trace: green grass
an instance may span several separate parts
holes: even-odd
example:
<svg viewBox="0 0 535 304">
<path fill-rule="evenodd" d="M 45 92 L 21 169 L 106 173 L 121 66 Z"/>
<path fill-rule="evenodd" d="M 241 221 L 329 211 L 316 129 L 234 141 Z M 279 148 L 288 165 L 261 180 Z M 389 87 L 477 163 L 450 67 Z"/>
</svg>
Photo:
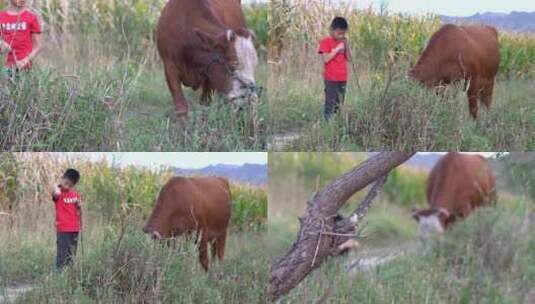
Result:
<svg viewBox="0 0 535 304">
<path fill-rule="evenodd" d="M 281 303 L 304 302 L 315 302 L 328 291 L 330 303 L 470 303 L 474 302 L 487 303 L 526 303 L 532 301 L 534 296 L 532 287 L 535 282 L 535 250 L 535 239 L 530 231 L 535 228 L 533 222 L 527 224 L 523 217 L 527 213 L 509 211 L 501 209 L 485 209 L 477 212 L 467 220 L 457 225 L 445 235 L 427 246 L 418 245 L 409 253 L 368 271 L 347 272 L 345 269 L 346 259 L 332 259 L 315 272 L 287 296 L 282 299 Z"/>
<path fill-rule="evenodd" d="M 17 298 L 16 302 L 23 303 L 57 302 L 84 303 L 97 302 L 130 303 L 134 302 L 211 303 L 260 303 L 264 297 L 264 290 L 268 272 L 268 254 L 265 247 L 267 224 L 267 190 L 263 188 L 231 183 L 231 190 L 233 199 L 230 225 L 228 230 L 225 259 L 222 263 L 215 262 L 206 274 L 198 261 L 198 249 L 191 239 L 177 238 L 175 249 L 156 242 L 141 231 L 161 188 L 174 173 L 169 167 L 152 170 L 145 168 L 112 166 L 105 162 L 92 163 L 82 158 L 59 159 L 51 154 L 4 154 L 0 158 L 0 167 L 5 174 L 0 176 L 0 182 L 11 183 L 14 175 L 18 184 L 14 191 L 12 221 L 0 218 L 0 296 L 4 293 L 3 289 L 22 284 L 30 285 L 32 290 Z M 74 265 L 61 273 L 54 273 L 55 253 L 54 205 L 50 202 L 49 186 L 60 176 L 63 168 L 76 167 L 83 175 L 77 187 L 83 199 L 83 235 Z M 7 169 L 16 167 L 14 174 Z"/>
<path fill-rule="evenodd" d="M 339 116 L 329 121 L 323 120 L 323 97 L 319 73 L 315 80 L 306 80 L 289 78 L 271 91 L 270 123 L 275 137 L 296 131 L 299 136 L 292 141 L 275 149 L 290 151 L 363 151 L 389 149 L 411 149 L 423 151 L 443 151 L 447 150 L 474 151 L 529 150 L 535 148 L 535 142 L 531 134 L 535 134 L 535 108 L 532 101 L 535 90 L 532 80 L 507 80 L 499 81 L 495 89 L 495 96 L 489 112 L 480 105 L 478 120 L 474 122 L 469 115 L 466 95 L 457 87 L 449 88 L 443 97 L 404 80 L 398 79 L 389 84 L 379 80 L 372 83 L 361 84 L 361 89 L 356 88 L 354 82 L 350 82 L 344 108 Z"/>
<path fill-rule="evenodd" d="M 280 299 L 280 303 L 315 303 L 327 295 L 326 303 L 532 303 L 535 296 L 532 287 L 535 283 L 535 238 L 532 232 L 535 227 L 535 204 L 528 194 L 533 182 L 528 173 L 531 164 L 528 155 L 517 155 L 515 159 L 523 159 L 511 167 L 507 159 L 489 160 L 498 180 L 498 202 L 496 207 L 482 208 L 456 224 L 442 236 L 421 244 L 417 231 L 417 223 L 411 218 L 411 208 L 426 206 L 425 189 L 426 172 L 403 166 L 395 169 L 365 218 L 360 247 L 346 255 L 328 259 L 321 267 L 312 273 L 287 295 Z M 314 177 L 321 177 L 321 184 L 329 183 L 336 176 L 359 164 L 364 157 L 354 153 L 274 153 L 270 158 L 269 213 L 269 247 L 271 251 L 271 262 L 277 261 L 293 244 L 299 229 L 298 216 L 302 214 L 308 200 L 315 191 Z M 396 255 L 390 261 L 367 270 L 363 269 L 346 270 L 348 266 L 358 260 L 382 257 Z M 341 213 L 347 215 L 347 211 L 352 210 L 366 191 L 362 191 L 352 197 Z M 514 181 L 515 185 L 508 185 L 509 180 Z"/>
<path fill-rule="evenodd" d="M 426 41 L 441 25 L 438 17 L 431 15 L 417 17 L 390 13 L 387 9 L 380 12 L 353 9 L 347 5 L 324 6 L 319 3 L 305 5 L 303 1 L 291 5 L 282 1 L 274 4 L 272 42 L 276 46 L 282 46 L 281 50 L 273 49 L 271 56 L 279 63 L 271 65 L 269 121 L 271 136 L 270 141 L 274 150 L 291 151 L 343 151 L 400 150 L 438 151 L 453 150 L 469 151 L 532 150 L 535 146 L 532 134 L 535 134 L 535 108 L 533 104 L 534 85 L 535 40 L 532 36 L 501 33 L 499 38 L 501 59 L 500 71 L 497 76 L 493 102 L 489 112 L 480 108 L 478 121 L 473 121 L 469 115 L 467 98 L 461 85 L 452 86 L 441 96 L 404 78 L 423 50 Z M 333 15 L 347 16 L 350 24 L 348 34 L 354 60 L 350 67 L 350 80 L 347 87 L 346 104 L 340 116 L 326 123 L 323 118 L 324 88 L 322 77 L 322 63 L 317 51 L 317 42 L 328 33 L 328 25 Z"/>
<path fill-rule="evenodd" d="M 34 286 L 31 291 L 17 298 L 16 303 L 52 301 L 57 302 L 89 302 L 98 301 L 128 303 L 160 301 L 178 303 L 259 303 L 263 297 L 264 287 L 267 275 L 267 256 L 258 252 L 264 252 L 264 234 L 248 232 L 231 233 L 227 239 L 226 256 L 223 262 L 212 262 L 210 271 L 206 274 L 198 262 L 198 251 L 194 243 L 184 240 L 179 241 L 175 249 L 156 243 L 137 229 L 138 224 L 128 225 L 123 236 L 115 227 L 105 226 L 95 227 L 84 235 L 83 250 L 79 246 L 79 251 L 74 265 L 61 273 L 53 273 L 55 248 L 52 234 L 38 242 L 29 232 L 14 235 L 9 243 L 11 248 L 2 250 L 2 261 L 0 271 L 3 287 L 22 282 Z"/>
<path fill-rule="evenodd" d="M 266 109 L 266 95 L 262 97 L 257 109 L 250 107 L 238 112 L 229 105 L 216 98 L 209 107 L 202 107 L 198 102 L 199 96 L 186 89 L 186 94 L 192 109 L 187 121 L 177 120 L 174 114 L 174 107 L 161 70 L 157 68 L 150 69 L 143 65 L 134 67 L 129 72 L 125 62 L 110 67 L 91 71 L 82 66 L 75 77 L 66 77 L 46 68 L 34 70 L 31 75 L 22 75 L 18 84 L 9 84 L 0 94 L 3 106 L 0 110 L 0 130 L 4 135 L 0 141 L 3 150 L 74 151 L 242 151 L 265 149 L 265 133 L 262 128 Z"/>
<path fill-rule="evenodd" d="M 200 93 L 186 88 L 184 92 L 192 110 L 187 120 L 176 119 L 173 102 L 166 84 L 160 60 L 157 54 L 152 34 L 165 0 L 137 0 L 133 2 L 124 0 L 72 2 L 68 9 L 59 1 L 36 5 L 35 9 L 41 13 L 47 25 L 44 40 L 47 46 L 36 61 L 31 74 L 22 75 L 15 85 L 4 74 L 0 75 L 0 132 L 4 135 L 0 140 L 0 148 L 5 151 L 256 151 L 266 150 L 265 117 L 267 113 L 267 97 L 264 93 L 257 105 L 250 105 L 238 111 L 217 96 L 209 107 L 199 105 Z M 257 74 L 258 86 L 266 87 L 265 51 L 267 12 L 265 5 L 245 7 L 249 27 L 257 32 L 260 61 Z"/>
</svg>

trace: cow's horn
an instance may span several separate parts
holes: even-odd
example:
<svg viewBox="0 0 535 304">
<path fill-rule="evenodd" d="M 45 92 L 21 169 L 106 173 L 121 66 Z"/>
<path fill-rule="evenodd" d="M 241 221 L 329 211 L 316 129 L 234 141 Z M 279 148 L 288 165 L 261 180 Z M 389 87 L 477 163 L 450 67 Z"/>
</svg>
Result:
<svg viewBox="0 0 535 304">
<path fill-rule="evenodd" d="M 235 38 L 235 34 L 234 31 L 233 31 L 229 29 L 229 31 L 228 29 L 226 33 L 227 35 L 227 41 L 229 41 L 229 42 L 233 40 Z"/>
<path fill-rule="evenodd" d="M 438 211 L 439 213 L 444 215 L 446 218 L 450 216 L 451 215 L 449 211 L 444 208 L 439 208 Z"/>
<path fill-rule="evenodd" d="M 155 229 L 152 233 L 155 238 L 160 239 L 162 238 L 161 234 L 156 230 Z"/>
</svg>

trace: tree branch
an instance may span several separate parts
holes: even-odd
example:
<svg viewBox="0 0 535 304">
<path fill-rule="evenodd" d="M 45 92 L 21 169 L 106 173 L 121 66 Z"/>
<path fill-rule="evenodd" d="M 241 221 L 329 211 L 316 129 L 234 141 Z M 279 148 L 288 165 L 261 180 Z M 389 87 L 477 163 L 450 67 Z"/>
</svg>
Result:
<svg viewBox="0 0 535 304">
<path fill-rule="evenodd" d="M 404 162 L 411 157 L 414 153 L 392 152 L 382 152 L 371 157 L 361 164 L 335 180 L 315 194 L 307 203 L 307 207 L 303 216 L 299 218 L 301 224 L 298 236 L 288 253 L 271 266 L 271 276 L 267 290 L 269 296 L 272 301 L 287 293 L 301 282 L 305 277 L 322 263 L 330 256 L 340 254 L 338 246 L 351 238 L 356 226 L 368 211 L 372 201 L 386 181 L 386 177 L 390 171 Z M 376 182 L 363 201 L 348 219 L 339 217 L 338 211 L 353 194 L 363 189 L 376 180 Z"/>
</svg>

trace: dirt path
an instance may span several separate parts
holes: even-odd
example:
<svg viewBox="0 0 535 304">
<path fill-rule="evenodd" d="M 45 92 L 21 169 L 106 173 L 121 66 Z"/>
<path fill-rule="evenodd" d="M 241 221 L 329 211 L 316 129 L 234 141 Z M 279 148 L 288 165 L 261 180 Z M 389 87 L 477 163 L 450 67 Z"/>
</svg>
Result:
<svg viewBox="0 0 535 304">
<path fill-rule="evenodd" d="M 14 285 L 6 287 L 7 288 L 0 289 L 0 303 L 10 303 L 15 301 L 17 297 L 18 297 L 27 292 L 32 290 L 34 286 L 27 284 L 17 284 L 19 285 Z"/>
<path fill-rule="evenodd" d="M 284 151 L 286 147 L 290 146 L 293 142 L 297 140 L 303 136 L 302 132 L 297 131 L 295 132 L 291 132 L 282 134 L 274 135 L 273 136 L 271 141 L 268 145 L 268 150 L 273 151 Z"/>
<path fill-rule="evenodd" d="M 409 243 L 396 246 L 379 248 L 365 248 L 358 251 L 354 256 L 350 258 L 346 266 L 346 270 L 350 273 L 355 273 L 361 271 L 366 271 L 371 270 L 381 265 L 407 254 L 415 252 L 418 248 L 418 244 L 413 242 Z"/>
</svg>

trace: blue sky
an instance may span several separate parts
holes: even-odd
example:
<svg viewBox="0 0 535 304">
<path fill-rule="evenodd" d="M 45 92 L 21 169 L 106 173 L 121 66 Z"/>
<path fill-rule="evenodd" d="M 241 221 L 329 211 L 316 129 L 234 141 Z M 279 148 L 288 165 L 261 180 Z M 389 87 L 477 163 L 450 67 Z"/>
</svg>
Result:
<svg viewBox="0 0 535 304">
<path fill-rule="evenodd" d="M 423 14 L 430 12 L 443 15 L 460 16 L 467 16 L 475 14 L 479 12 L 494 12 L 509 13 L 512 11 L 524 11 L 531 12 L 535 11 L 535 0 L 383 0 L 385 1 L 377 0 L 308 0 L 326 3 L 338 3 L 343 2 L 356 4 L 358 8 L 368 8 L 371 3 L 374 8 L 379 8 L 381 3 L 387 3 L 390 11 L 397 12 L 401 12 L 413 14 Z M 263 2 L 267 2 L 264 0 L 244 0 L 243 3 Z"/>
<path fill-rule="evenodd" d="M 535 11 L 535 0 L 450 0 L 387 0 L 383 1 L 371 0 L 360 0 L 358 1 L 351 1 L 361 8 L 368 7 L 371 3 L 375 8 L 379 7 L 382 2 L 387 3 L 388 7 L 391 11 L 415 14 L 420 14 L 428 12 L 432 12 L 437 14 L 459 16 L 465 16 L 472 15 L 479 12 L 497 12 L 508 13 L 512 11 L 526 11 L 530 12 Z"/>
<path fill-rule="evenodd" d="M 146 152 L 132 153 L 121 153 L 117 152 L 109 153 L 100 152 L 90 153 L 70 153 L 56 153 L 64 157 L 81 157 L 96 161 L 105 158 L 108 162 L 121 165 L 121 166 L 128 165 L 142 166 L 152 168 L 158 168 L 162 166 L 173 166 L 183 168 L 188 168 L 195 169 L 217 164 L 240 165 L 247 163 L 258 164 L 267 164 L 267 153 L 257 152 L 223 153 L 182 153 L 178 152 L 168 153 L 150 153 Z"/>
</svg>

